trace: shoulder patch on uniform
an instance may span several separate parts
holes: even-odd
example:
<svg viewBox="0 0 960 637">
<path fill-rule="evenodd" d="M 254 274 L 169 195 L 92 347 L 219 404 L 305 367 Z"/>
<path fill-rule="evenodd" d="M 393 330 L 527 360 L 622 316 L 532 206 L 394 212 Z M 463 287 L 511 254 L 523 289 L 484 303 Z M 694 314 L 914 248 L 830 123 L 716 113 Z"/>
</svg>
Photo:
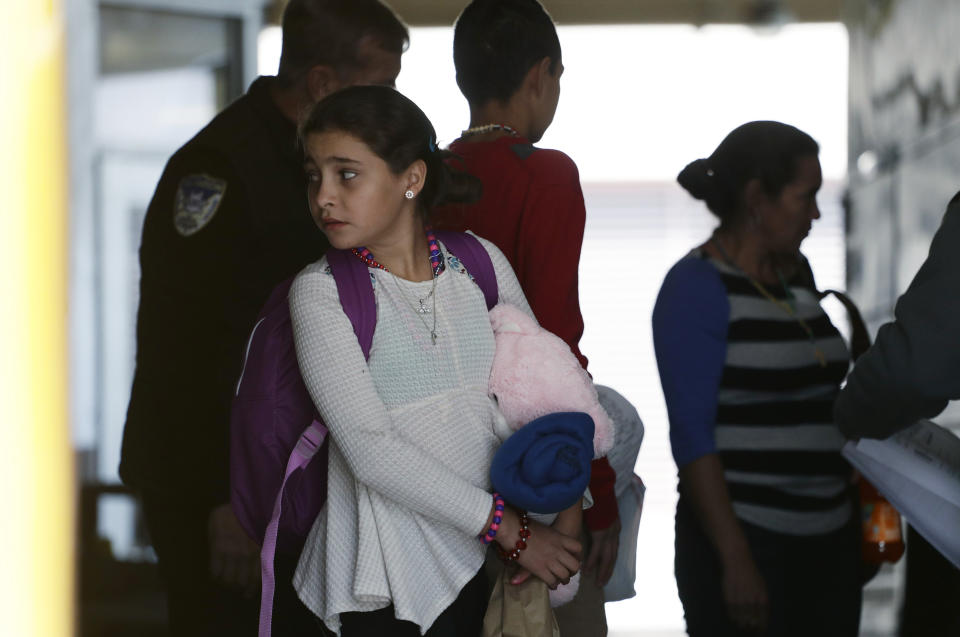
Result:
<svg viewBox="0 0 960 637">
<path fill-rule="evenodd" d="M 174 214 L 174 224 L 178 233 L 185 237 L 195 234 L 211 221 L 219 207 L 227 187 L 227 181 L 204 174 L 192 174 L 182 178 L 179 184 L 175 199 Z"/>
<path fill-rule="evenodd" d="M 511 151 L 521 160 L 525 160 L 538 150 L 533 144 L 527 143 L 519 143 L 510 146 Z"/>
</svg>

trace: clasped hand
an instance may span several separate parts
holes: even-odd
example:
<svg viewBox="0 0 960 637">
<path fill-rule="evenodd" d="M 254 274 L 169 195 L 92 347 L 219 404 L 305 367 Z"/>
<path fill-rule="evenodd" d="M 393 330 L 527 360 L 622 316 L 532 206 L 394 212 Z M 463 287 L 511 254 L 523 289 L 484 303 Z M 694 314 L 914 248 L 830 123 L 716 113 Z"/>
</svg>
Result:
<svg viewBox="0 0 960 637">
<path fill-rule="evenodd" d="M 551 590 L 555 590 L 559 585 L 569 583 L 571 577 L 581 569 L 582 546 L 579 541 L 549 526 L 530 520 L 529 525 L 530 533 L 526 549 L 519 552 L 518 565 L 522 568 L 511 579 L 511 584 L 519 584 L 527 580 L 531 574 L 542 580 Z M 518 537 L 519 524 L 517 514 L 509 508 L 506 511 L 496 540 L 504 550 L 513 550 Z"/>
</svg>

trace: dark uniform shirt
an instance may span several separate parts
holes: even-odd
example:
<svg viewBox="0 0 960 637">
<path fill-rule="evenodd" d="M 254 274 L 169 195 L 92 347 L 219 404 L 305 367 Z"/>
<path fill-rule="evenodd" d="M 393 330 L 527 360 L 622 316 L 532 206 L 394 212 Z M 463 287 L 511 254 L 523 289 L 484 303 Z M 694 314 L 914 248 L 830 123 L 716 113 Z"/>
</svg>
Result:
<svg viewBox="0 0 960 637">
<path fill-rule="evenodd" d="M 274 286 L 322 256 L 328 244 L 310 217 L 306 196 L 306 183 L 294 125 L 282 115 L 270 96 L 275 77 L 257 78 L 247 93 L 228 107 L 170 158 L 151 201 L 144 224 L 140 255 L 141 269 L 140 302 L 138 313 L 136 369 L 123 437 L 120 474 L 125 484 L 140 489 L 217 505 L 229 501 L 229 418 L 231 401 L 242 366 L 245 345 L 257 315 Z"/>
<path fill-rule="evenodd" d="M 893 321 L 880 327 L 874 344 L 857 362 L 834 406 L 834 418 L 843 433 L 850 437 L 885 438 L 923 418 L 931 418 L 941 413 L 951 400 L 960 399 L 960 192 L 949 203 L 941 224 L 932 240 L 927 257 L 904 294 L 896 302 Z"/>
</svg>

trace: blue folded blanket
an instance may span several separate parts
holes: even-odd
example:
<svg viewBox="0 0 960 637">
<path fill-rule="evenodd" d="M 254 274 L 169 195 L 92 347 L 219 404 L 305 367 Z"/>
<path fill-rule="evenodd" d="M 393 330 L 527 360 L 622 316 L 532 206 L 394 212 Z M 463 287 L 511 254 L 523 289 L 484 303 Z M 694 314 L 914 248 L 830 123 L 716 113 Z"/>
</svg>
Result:
<svg viewBox="0 0 960 637">
<path fill-rule="evenodd" d="M 590 465 L 593 458 L 594 421 L 588 414 L 581 412 L 560 412 L 538 418 L 521 427 L 504 442 L 493 458 L 490 471 L 492 485 L 510 505 L 536 513 L 557 513 L 572 506 L 584 493 L 590 480 Z"/>
</svg>

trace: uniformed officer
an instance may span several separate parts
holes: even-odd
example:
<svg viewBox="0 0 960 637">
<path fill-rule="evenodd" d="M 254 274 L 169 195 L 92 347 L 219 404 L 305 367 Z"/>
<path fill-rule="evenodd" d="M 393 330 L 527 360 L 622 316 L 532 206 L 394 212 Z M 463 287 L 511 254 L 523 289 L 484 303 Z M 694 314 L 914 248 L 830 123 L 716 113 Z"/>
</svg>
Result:
<svg viewBox="0 0 960 637">
<path fill-rule="evenodd" d="M 123 438 L 120 477 L 141 495 L 145 518 L 167 588 L 171 631 L 177 635 L 255 634 L 259 581 L 258 548 L 243 532 L 229 506 L 229 418 L 231 398 L 241 368 L 245 343 L 259 311 L 273 287 L 322 255 L 328 244 L 311 219 L 306 200 L 306 183 L 294 128 L 300 114 L 329 93 L 351 84 L 394 84 L 408 39 L 407 29 L 390 9 L 376 0 L 291 0 L 283 15 L 283 44 L 278 75 L 258 78 L 247 91 L 171 157 L 158 184 L 145 219 L 140 255 L 142 273 L 138 316 L 136 370 Z M 277 613 L 284 612 L 278 590 Z"/>
</svg>

